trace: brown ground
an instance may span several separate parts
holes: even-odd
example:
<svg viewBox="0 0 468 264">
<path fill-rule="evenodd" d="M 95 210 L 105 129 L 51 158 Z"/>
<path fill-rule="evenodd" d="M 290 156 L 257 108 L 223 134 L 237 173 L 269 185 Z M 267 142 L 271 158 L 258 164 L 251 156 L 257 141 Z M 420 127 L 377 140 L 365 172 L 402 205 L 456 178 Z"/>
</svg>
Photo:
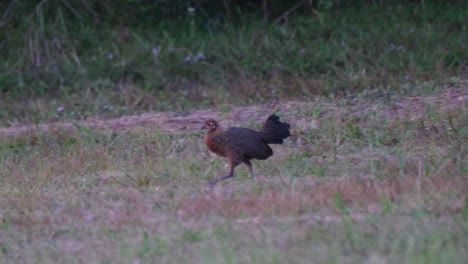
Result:
<svg viewBox="0 0 468 264">
<path fill-rule="evenodd" d="M 137 115 L 131 115 L 108 119 L 104 119 L 97 117 L 89 117 L 84 120 L 22 125 L 0 128 L 0 135 L 14 135 L 37 130 L 45 131 L 57 129 L 72 129 L 75 123 L 82 126 L 87 126 L 94 129 L 99 128 L 108 129 L 119 131 L 142 127 L 174 132 L 191 131 L 198 130 L 205 119 L 210 118 L 222 119 L 222 125 L 236 125 L 248 121 L 259 123 L 263 122 L 272 111 L 280 112 L 283 120 L 290 122 L 293 128 L 301 129 L 315 127 L 318 121 L 316 117 L 313 117 L 310 110 L 315 108 L 320 109 L 320 118 L 329 115 L 347 116 L 350 112 L 354 115 L 362 115 L 374 113 L 389 120 L 394 120 L 403 117 L 412 121 L 420 119 L 424 114 L 428 106 L 448 112 L 465 107 L 468 100 L 468 84 L 463 84 L 457 87 L 446 87 L 436 94 L 431 96 L 408 97 L 400 101 L 386 104 L 377 104 L 371 101 L 359 99 L 341 99 L 334 102 L 299 102 L 295 101 L 283 102 L 273 102 L 264 105 L 244 106 L 231 107 L 226 114 L 217 109 L 195 110 L 182 114 L 174 112 L 149 112 Z"/>
</svg>

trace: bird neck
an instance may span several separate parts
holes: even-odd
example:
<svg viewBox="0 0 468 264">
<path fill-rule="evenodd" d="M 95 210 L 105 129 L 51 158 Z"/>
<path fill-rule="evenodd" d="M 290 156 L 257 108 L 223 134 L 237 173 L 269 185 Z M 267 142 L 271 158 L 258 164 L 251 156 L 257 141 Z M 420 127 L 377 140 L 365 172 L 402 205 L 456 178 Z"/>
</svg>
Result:
<svg viewBox="0 0 468 264">
<path fill-rule="evenodd" d="M 217 148 L 215 143 L 213 146 L 214 142 L 219 141 L 222 137 L 223 128 L 221 126 L 217 126 L 215 130 L 209 131 L 207 131 L 204 137 L 204 140 L 205 142 L 212 151 Z"/>
<path fill-rule="evenodd" d="M 211 136 L 217 135 L 223 133 L 221 132 L 225 132 L 224 131 L 223 127 L 218 124 L 216 128 L 216 129 L 213 130 L 208 132 L 207 134 L 209 134 Z"/>
</svg>

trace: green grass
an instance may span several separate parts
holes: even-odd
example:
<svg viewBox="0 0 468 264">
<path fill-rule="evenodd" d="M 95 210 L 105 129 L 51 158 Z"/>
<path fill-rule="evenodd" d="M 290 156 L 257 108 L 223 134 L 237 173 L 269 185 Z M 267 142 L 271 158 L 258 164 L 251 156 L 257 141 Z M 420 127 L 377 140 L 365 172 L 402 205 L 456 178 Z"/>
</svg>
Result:
<svg viewBox="0 0 468 264">
<path fill-rule="evenodd" d="M 350 7 L 324 11 L 318 16 L 312 12 L 289 17 L 286 23 L 272 23 L 266 26 L 261 17 L 241 16 L 239 21 L 219 23 L 214 27 L 205 27 L 213 20 L 199 13 L 174 21 L 157 20 L 147 16 L 137 22 L 119 14 L 119 10 L 104 12 L 99 22 L 83 7 L 72 12 L 65 2 L 56 5 L 47 1 L 37 6 L 26 7 L 17 3 L 3 15 L 5 26 L 0 29 L 0 45 L 5 51 L 0 53 L 0 84 L 1 100 L 0 125 L 37 122 L 98 115 L 108 117 L 153 110 L 167 110 L 184 111 L 195 108 L 221 107 L 225 102 L 242 105 L 266 102 L 275 98 L 308 100 L 314 96 L 331 94 L 342 96 L 364 91 L 374 91 L 374 95 L 383 97 L 402 92 L 406 94 L 423 93 L 427 89 L 420 84 L 427 82 L 439 84 L 454 76 L 466 80 L 467 49 L 465 43 L 468 36 L 465 20 L 468 10 L 455 2 L 443 4 L 429 1 L 425 4 L 370 5 L 362 8 Z M 198 60 L 194 59 L 199 53 L 203 55 Z"/>
<path fill-rule="evenodd" d="M 464 88 L 448 88 L 443 94 L 433 92 L 424 97 L 377 102 L 363 98 L 337 101 L 319 97 L 314 103 L 282 105 L 277 108 L 282 119 L 292 124 L 293 136 L 283 145 L 274 145 L 275 154 L 270 160 L 253 162 L 259 180 L 253 184 L 245 167 L 238 167 L 235 179 L 223 181 L 212 190 L 206 188 L 207 181 L 227 171 L 224 160 L 209 153 L 199 132 L 193 128 L 171 131 L 168 122 L 161 130 L 143 126 L 114 131 L 106 128 L 90 128 L 81 123 L 66 129 L 35 130 L 15 135 L 0 134 L 0 257 L 3 263 L 62 262 L 107 263 L 151 262 L 166 263 L 321 263 L 465 263 L 467 258 L 468 215 L 466 141 L 467 133 L 466 118 L 468 114 L 464 102 L 458 100 Z M 224 113 L 236 115 L 237 107 Z M 247 125 L 254 122 L 246 120 L 237 125 Z"/>
<path fill-rule="evenodd" d="M 197 9 L 193 15 L 178 17 L 170 22 L 150 16 L 131 17 L 138 11 L 131 9 L 111 10 L 104 6 L 95 14 L 80 5 L 89 1 L 30 4 L 26 1 L 12 1 L 11 9 L 5 7 L 0 26 L 0 263 L 9 263 L 315 263 L 466 263 L 468 259 L 468 198 L 466 78 L 467 56 L 467 8 L 456 2 L 425 1 L 415 4 L 371 5 L 303 12 L 279 23 L 263 24 L 263 18 L 240 13 L 237 20 L 217 24 Z M 223 125 L 257 127 L 271 111 L 292 125 L 292 136 L 282 145 L 273 146 L 276 155 L 265 161 L 253 162 L 258 181 L 253 183 L 245 166 L 237 167 L 235 178 L 221 182 L 213 189 L 207 188 L 207 181 L 227 172 L 226 161 L 208 152 L 199 128 L 205 116 L 219 116 Z M 101 119 L 128 114 L 168 110 L 172 113 L 150 113 L 105 121 Z M 128 5 L 136 8 L 135 1 L 127 1 Z"/>
</svg>

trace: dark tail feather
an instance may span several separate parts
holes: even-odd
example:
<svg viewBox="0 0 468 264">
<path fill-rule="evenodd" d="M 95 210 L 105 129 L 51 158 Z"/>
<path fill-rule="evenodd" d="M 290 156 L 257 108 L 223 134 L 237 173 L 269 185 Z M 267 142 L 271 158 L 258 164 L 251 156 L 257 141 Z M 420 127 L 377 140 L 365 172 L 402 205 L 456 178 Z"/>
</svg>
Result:
<svg viewBox="0 0 468 264">
<path fill-rule="evenodd" d="M 282 122 L 279 121 L 279 117 L 274 114 L 267 119 L 260 131 L 260 134 L 265 143 L 270 144 L 281 144 L 283 143 L 283 139 L 287 138 L 291 135 L 289 130 L 290 126 L 290 124 Z"/>
</svg>

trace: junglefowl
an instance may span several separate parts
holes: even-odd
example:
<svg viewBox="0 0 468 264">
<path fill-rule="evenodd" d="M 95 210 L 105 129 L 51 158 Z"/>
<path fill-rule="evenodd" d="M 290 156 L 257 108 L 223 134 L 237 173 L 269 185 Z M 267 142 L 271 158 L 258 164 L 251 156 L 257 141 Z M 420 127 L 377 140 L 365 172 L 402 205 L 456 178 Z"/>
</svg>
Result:
<svg viewBox="0 0 468 264">
<path fill-rule="evenodd" d="M 290 124 L 279 121 L 279 117 L 274 114 L 269 117 L 258 132 L 249 128 L 235 127 L 231 127 L 225 130 L 215 119 L 210 119 L 206 120 L 202 128 L 207 130 L 204 139 L 205 143 L 211 152 L 228 159 L 230 169 L 229 174 L 213 179 L 208 184 L 212 186 L 218 182 L 234 176 L 234 168 L 243 162 L 249 169 L 252 180 L 256 181 L 250 159 L 264 160 L 273 155 L 273 151 L 268 144 L 282 144 L 284 139 L 288 138 L 291 135 L 289 130 Z"/>
</svg>

